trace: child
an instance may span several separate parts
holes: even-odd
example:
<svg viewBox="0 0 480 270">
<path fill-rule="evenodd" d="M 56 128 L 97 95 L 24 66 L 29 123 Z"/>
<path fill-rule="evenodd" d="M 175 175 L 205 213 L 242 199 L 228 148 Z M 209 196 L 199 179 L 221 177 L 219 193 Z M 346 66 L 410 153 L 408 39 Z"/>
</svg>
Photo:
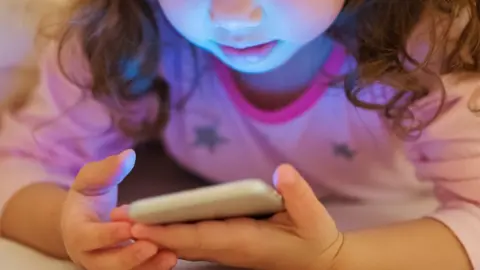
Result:
<svg viewBox="0 0 480 270">
<path fill-rule="evenodd" d="M 61 40 L 53 45 L 42 60 L 42 81 L 27 107 L 17 113 L 4 116 L 4 127 L 0 132 L 2 227 L 3 235 L 55 256 L 70 259 L 88 269 L 171 269 L 178 258 L 213 261 L 235 266 L 259 269 L 404 269 L 467 270 L 480 268 L 480 121 L 475 114 L 477 109 L 480 29 L 477 8 L 473 0 L 428 0 L 422 1 L 386 0 L 228 0 L 140 0 L 132 1 L 79 0 L 71 21 Z M 116 208 L 117 185 L 134 166 L 134 153 L 128 149 L 138 142 L 151 138 L 161 138 L 171 156 L 186 168 L 218 183 L 253 177 L 268 180 L 275 169 L 275 186 L 284 195 L 287 211 L 264 221 L 240 219 L 163 227 L 149 227 L 132 224 L 125 218 L 125 207 Z M 433 190 L 442 203 L 441 208 L 427 217 L 381 228 L 341 233 L 317 199 L 334 196 L 355 201 L 406 201 Z"/>
</svg>

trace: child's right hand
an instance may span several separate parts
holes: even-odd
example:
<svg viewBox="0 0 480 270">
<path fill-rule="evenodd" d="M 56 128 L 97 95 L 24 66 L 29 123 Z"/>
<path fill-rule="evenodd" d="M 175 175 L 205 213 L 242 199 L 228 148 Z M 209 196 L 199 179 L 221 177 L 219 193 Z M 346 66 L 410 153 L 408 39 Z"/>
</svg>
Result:
<svg viewBox="0 0 480 270">
<path fill-rule="evenodd" d="M 61 222 L 61 230 L 66 250 L 73 261 L 88 270 L 146 270 L 151 269 L 166 270 L 172 269 L 176 262 L 176 255 L 168 251 L 159 250 L 157 246 L 147 241 L 132 241 L 131 224 L 126 221 L 109 221 L 109 214 L 116 205 L 117 201 L 117 186 L 131 171 L 135 162 L 135 152 L 128 150 L 119 155 L 110 157 L 104 160 L 87 164 L 79 173 L 69 192 L 63 207 Z"/>
</svg>

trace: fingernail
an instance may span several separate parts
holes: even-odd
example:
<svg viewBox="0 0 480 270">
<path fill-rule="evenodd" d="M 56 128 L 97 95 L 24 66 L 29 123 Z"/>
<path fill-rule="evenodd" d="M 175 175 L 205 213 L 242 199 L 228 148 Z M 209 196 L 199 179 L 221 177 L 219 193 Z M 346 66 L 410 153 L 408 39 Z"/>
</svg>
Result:
<svg viewBox="0 0 480 270">
<path fill-rule="evenodd" d="M 299 175 L 295 169 L 290 165 L 280 165 L 282 166 L 278 167 L 273 176 L 274 184 L 277 188 L 281 177 L 281 181 L 285 184 L 291 184 L 298 180 Z"/>
<path fill-rule="evenodd" d="M 279 174 L 279 168 L 277 168 L 274 173 L 273 176 L 273 183 L 276 188 L 278 188 Z"/>
<path fill-rule="evenodd" d="M 123 168 L 124 172 L 130 172 L 133 168 L 135 164 L 136 158 L 136 154 L 133 150 L 129 149 L 121 153 L 120 155 L 123 160 Z"/>
<path fill-rule="evenodd" d="M 135 151 L 131 149 L 127 149 L 123 151 L 118 155 L 121 156 L 128 155 L 132 153 L 132 152 L 134 153 Z"/>
</svg>

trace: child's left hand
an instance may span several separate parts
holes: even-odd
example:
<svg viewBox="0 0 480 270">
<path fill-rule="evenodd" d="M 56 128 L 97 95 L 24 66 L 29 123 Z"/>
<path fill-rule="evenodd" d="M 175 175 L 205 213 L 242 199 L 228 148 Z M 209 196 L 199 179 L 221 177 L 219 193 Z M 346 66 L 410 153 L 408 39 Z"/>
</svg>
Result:
<svg viewBox="0 0 480 270">
<path fill-rule="evenodd" d="M 281 166 L 277 171 L 275 179 L 278 191 L 284 196 L 286 212 L 280 213 L 267 220 L 257 220 L 246 218 L 232 219 L 224 221 L 206 221 L 194 224 L 184 224 L 164 226 L 146 226 L 138 224 L 132 228 L 134 237 L 143 240 L 148 240 L 157 244 L 163 248 L 174 251 L 180 258 L 194 261 L 198 260 L 214 262 L 226 265 L 245 268 L 286 270 L 297 269 L 307 270 L 314 269 L 330 269 L 340 251 L 343 244 L 343 235 L 338 231 L 334 222 L 324 207 L 317 199 L 312 190 L 295 169 L 290 166 Z"/>
</svg>

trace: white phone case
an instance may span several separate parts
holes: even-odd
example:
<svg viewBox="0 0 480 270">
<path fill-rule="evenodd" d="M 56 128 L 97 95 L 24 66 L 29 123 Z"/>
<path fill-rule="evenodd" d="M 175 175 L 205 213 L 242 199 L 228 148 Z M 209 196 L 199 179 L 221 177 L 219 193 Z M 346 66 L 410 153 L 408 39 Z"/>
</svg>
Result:
<svg viewBox="0 0 480 270">
<path fill-rule="evenodd" d="M 274 189 L 262 181 L 254 179 L 239 181 L 169 194 L 151 198 L 143 199 L 134 202 L 130 205 L 129 212 L 130 218 L 134 221 L 145 224 L 163 224 L 180 223 L 207 220 L 266 215 L 273 214 L 284 210 L 283 199 Z"/>
</svg>

